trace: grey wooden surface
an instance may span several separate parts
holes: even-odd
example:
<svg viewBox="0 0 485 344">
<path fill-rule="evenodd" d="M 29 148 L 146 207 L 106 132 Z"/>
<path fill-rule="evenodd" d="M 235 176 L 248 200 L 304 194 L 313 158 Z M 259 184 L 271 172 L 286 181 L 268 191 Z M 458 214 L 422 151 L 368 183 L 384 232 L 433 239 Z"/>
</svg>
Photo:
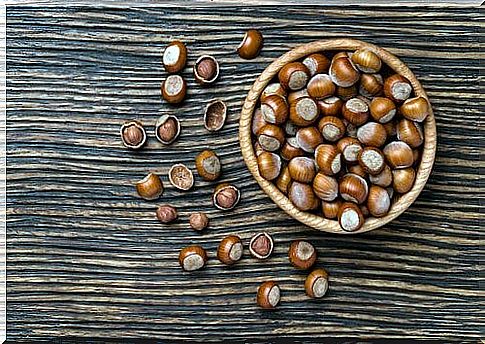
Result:
<svg viewBox="0 0 485 344">
<path fill-rule="evenodd" d="M 420 338 L 477 342 L 484 328 L 483 293 L 480 287 L 480 202 L 483 198 L 479 175 L 482 129 L 479 124 L 484 101 L 478 83 L 482 67 L 479 34 L 483 29 L 483 15 L 477 8 L 409 7 L 291 7 L 155 8 L 60 7 L 43 8 L 11 6 L 7 9 L 7 240 L 8 338 L 13 341 L 48 340 L 63 336 L 85 339 L 124 338 L 188 339 L 192 341 L 251 339 L 263 342 L 285 336 L 311 343 L 330 337 L 367 339 Z M 317 233 L 289 218 L 264 195 L 243 164 L 237 138 L 239 112 L 247 92 L 258 74 L 275 58 L 300 43 L 332 37 L 350 37 L 365 40 L 390 49 L 409 65 L 427 90 L 436 115 L 439 138 L 436 165 L 426 189 L 406 213 L 386 227 L 364 235 L 350 237 Z M 242 201 L 235 210 L 223 214 L 212 207 L 210 199 L 214 184 L 197 180 L 193 192 L 179 192 L 169 185 L 166 174 L 173 163 L 182 162 L 193 168 L 195 155 L 204 148 L 214 149 L 223 160 L 223 181 L 230 181 L 242 189 Z M 124 120 L 138 118 L 151 130 L 159 114 L 178 114 L 183 126 L 181 136 L 172 147 L 161 147 L 151 136 L 147 148 L 138 153 L 122 148 L 117 131 Z M 318 265 L 326 268 L 331 275 L 330 290 L 325 300 L 309 300 L 303 293 L 303 275 L 288 264 L 286 254 L 290 241 L 304 237 L 315 244 L 319 254 Z M 189 94 L 184 106 L 174 107 L 161 101 L 159 88 L 165 74 L 160 63 L 162 48 L 174 38 L 185 41 L 189 50 L 189 65 L 183 73 L 188 82 Z M 267 230 L 276 238 L 274 258 L 261 262 L 246 255 L 242 262 L 231 268 L 221 266 L 214 257 L 220 238 L 235 232 L 247 241 L 257 230 Z M 190 69 L 197 56 L 210 53 L 221 62 L 221 78 L 214 87 L 202 88 L 194 83 Z M 208 249 L 210 260 L 206 270 L 194 273 L 182 273 L 177 262 L 179 248 L 196 242 Z M 212 135 L 203 128 L 202 113 L 206 103 L 215 96 L 225 99 L 229 109 L 228 122 L 222 132 Z M 136 196 L 132 183 L 150 171 L 162 173 L 167 190 L 159 202 L 145 202 Z M 274 312 L 263 312 L 255 306 L 255 293 L 259 283 L 270 278 L 279 281 L 283 291 L 282 305 Z M 246 28 L 261 28 L 266 42 L 261 58 L 243 62 L 234 52 Z M 166 227 L 156 221 L 154 210 L 161 202 L 178 206 L 181 220 Z M 187 218 L 192 211 L 206 211 L 211 219 L 211 228 L 201 235 L 188 229 Z"/>
</svg>

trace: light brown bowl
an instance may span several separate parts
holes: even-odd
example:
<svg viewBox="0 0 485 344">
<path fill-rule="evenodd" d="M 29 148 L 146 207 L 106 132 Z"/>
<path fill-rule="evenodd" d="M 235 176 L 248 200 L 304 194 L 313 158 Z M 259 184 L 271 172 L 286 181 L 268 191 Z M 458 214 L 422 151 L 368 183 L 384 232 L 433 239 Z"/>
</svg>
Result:
<svg viewBox="0 0 485 344">
<path fill-rule="evenodd" d="M 381 218 L 368 218 L 360 229 L 354 232 L 343 231 L 337 221 L 328 219 L 311 213 L 303 212 L 294 207 L 290 200 L 272 183 L 261 177 L 258 169 L 257 160 L 253 148 L 251 134 L 251 126 L 254 109 L 263 90 L 283 66 L 290 62 L 300 59 L 312 53 L 330 50 L 348 50 L 352 51 L 361 48 L 367 48 L 375 53 L 391 68 L 397 73 L 405 77 L 411 82 L 416 96 L 421 96 L 428 99 L 426 93 L 417 79 L 407 66 L 391 53 L 375 45 L 352 39 L 333 39 L 312 42 L 293 49 L 280 57 L 268 66 L 255 82 L 249 92 L 242 109 L 240 121 L 239 138 L 243 157 L 251 173 L 262 188 L 279 207 L 292 217 L 305 224 L 315 229 L 331 233 L 346 234 L 354 234 L 366 232 L 382 226 L 399 216 L 414 202 L 424 187 L 431 172 L 435 157 L 436 145 L 436 127 L 435 120 L 432 110 L 423 124 L 425 140 L 421 160 L 413 188 L 394 202 L 388 214 Z"/>
</svg>

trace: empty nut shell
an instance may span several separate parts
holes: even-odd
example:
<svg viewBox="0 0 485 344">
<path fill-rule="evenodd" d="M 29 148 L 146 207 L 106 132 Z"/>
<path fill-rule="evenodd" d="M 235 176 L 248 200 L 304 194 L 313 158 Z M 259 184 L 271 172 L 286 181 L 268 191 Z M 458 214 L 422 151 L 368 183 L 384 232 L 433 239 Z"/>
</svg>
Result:
<svg viewBox="0 0 485 344">
<path fill-rule="evenodd" d="M 186 45 L 179 41 L 174 41 L 167 46 L 163 54 L 162 60 L 165 70 L 169 73 L 177 73 L 183 70 L 186 64 L 187 58 L 187 50 Z"/>
<path fill-rule="evenodd" d="M 173 115 L 162 115 L 157 121 L 155 127 L 155 135 L 158 140 L 164 145 L 168 145 L 174 142 L 178 137 L 180 133 L 181 129 L 179 121 L 177 117 Z"/>
<path fill-rule="evenodd" d="M 381 217 L 386 215 L 389 211 L 391 203 L 391 200 L 387 191 L 385 188 L 378 186 L 374 185 L 370 187 L 367 203 L 368 210 L 372 216 L 377 217 Z"/>
<path fill-rule="evenodd" d="M 339 191 L 341 196 L 344 200 L 359 204 L 365 203 L 368 195 L 368 187 L 367 183 L 364 178 L 352 173 L 348 173 L 341 178 L 339 185 Z"/>
<path fill-rule="evenodd" d="M 412 91 L 412 87 L 408 80 L 404 77 L 398 74 L 395 74 L 390 76 L 385 80 L 384 85 L 384 92 L 385 96 L 396 102 L 401 102 L 409 98 Z"/>
<path fill-rule="evenodd" d="M 372 175 L 378 174 L 384 169 L 385 165 L 385 160 L 384 155 L 378 148 L 372 147 L 366 147 L 359 153 L 358 157 L 359 165 L 368 173 Z"/>
<path fill-rule="evenodd" d="M 281 171 L 282 164 L 280 156 L 274 153 L 268 152 L 262 152 L 257 158 L 259 172 L 261 176 L 265 179 L 269 181 L 276 179 L 279 175 Z"/>
<path fill-rule="evenodd" d="M 168 103 L 176 104 L 180 103 L 185 99 L 186 93 L 187 88 L 185 80 L 179 75 L 169 75 L 166 79 L 162 84 L 161 88 L 162 96 Z"/>
<path fill-rule="evenodd" d="M 318 173 L 315 177 L 312 184 L 314 192 L 318 198 L 324 201 L 329 202 L 334 200 L 338 197 L 339 187 L 336 178 L 320 173 Z"/>
<path fill-rule="evenodd" d="M 346 127 L 342 121 L 342 120 L 336 117 L 332 116 L 325 116 L 320 120 L 318 124 L 318 128 L 322 134 L 323 138 L 328 141 L 333 142 L 338 140 L 343 137 L 346 131 Z"/>
<path fill-rule="evenodd" d="M 415 98 L 408 99 L 401 105 L 400 110 L 401 114 L 406 118 L 410 120 L 420 122 L 424 121 L 429 114 L 430 113 L 428 101 L 423 97 L 417 97 Z"/>
<path fill-rule="evenodd" d="M 333 96 L 317 101 L 317 105 L 321 114 L 324 116 L 337 116 L 341 114 L 342 106 L 343 106 L 343 102 L 340 98 Z"/>
<path fill-rule="evenodd" d="M 373 98 L 369 107 L 371 115 L 376 121 L 383 124 L 391 121 L 394 117 L 396 113 L 396 107 L 393 101 L 388 98 L 382 97 Z"/>
<path fill-rule="evenodd" d="M 215 99 L 210 102 L 206 107 L 204 114 L 204 125 L 207 130 L 212 132 L 221 130 L 224 125 L 226 120 L 227 108 L 226 104 L 220 99 Z"/>
<path fill-rule="evenodd" d="M 316 147 L 323 142 L 323 138 L 320 132 L 316 127 L 311 126 L 309 127 L 301 128 L 297 131 L 296 138 L 299 147 L 305 151 L 305 152 L 312 153 L 314 152 Z"/>
<path fill-rule="evenodd" d="M 361 209 L 354 203 L 346 202 L 341 205 L 338 215 L 339 223 L 341 227 L 344 231 L 352 232 L 357 230 L 363 226 L 364 222 L 364 218 Z"/>
<path fill-rule="evenodd" d="M 204 55 L 199 57 L 194 66 L 193 70 L 196 81 L 203 85 L 208 84 L 215 82 L 219 75 L 219 65 L 217 61 L 214 57 L 208 55 Z"/>
<path fill-rule="evenodd" d="M 191 189 L 194 183 L 194 178 L 192 172 L 188 167 L 183 164 L 174 164 L 170 169 L 168 174 L 170 183 L 176 188 L 180 190 L 185 191 Z"/>
<path fill-rule="evenodd" d="M 229 265 L 233 265 L 242 258 L 243 252 L 243 245 L 241 240 L 238 236 L 234 235 L 230 235 L 221 240 L 217 250 L 217 258 L 224 264 Z"/>
<path fill-rule="evenodd" d="M 227 183 L 222 183 L 224 184 L 220 184 L 215 188 L 213 196 L 213 203 L 215 207 L 221 210 L 229 210 L 234 208 L 238 203 L 240 199 L 240 193 L 239 189 L 234 186 Z"/>
<path fill-rule="evenodd" d="M 384 126 L 382 124 L 374 122 L 369 122 L 358 128 L 357 133 L 357 139 L 364 145 L 376 147 L 381 147 L 386 142 L 387 138 L 387 133 Z"/>
<path fill-rule="evenodd" d="M 272 237 L 268 233 L 264 232 L 260 232 L 253 236 L 250 241 L 249 248 L 250 254 L 254 257 L 258 259 L 266 259 L 272 254 L 274 246 L 274 242 Z"/>
<path fill-rule="evenodd" d="M 297 240 L 292 242 L 290 246 L 288 254 L 290 263 L 298 269 L 306 270 L 313 266 L 316 261 L 317 257 L 317 252 L 313 245 L 306 241 L 301 240 Z"/>
<path fill-rule="evenodd" d="M 160 206 L 159 206 L 156 212 L 157 219 L 162 223 L 166 224 L 170 223 L 174 221 L 178 218 L 178 214 L 176 209 L 172 206 L 168 205 L 162 205 Z"/>
<path fill-rule="evenodd" d="M 195 163 L 197 171 L 200 177 L 207 181 L 213 181 L 219 178 L 221 173 L 221 164 L 219 158 L 213 151 L 209 150 L 205 150 L 199 153 L 195 159 Z"/>
<path fill-rule="evenodd" d="M 382 63 L 380 58 L 373 52 L 369 50 L 364 48 L 365 49 L 358 49 L 352 54 L 351 59 L 355 66 L 360 70 L 365 73 L 377 73 L 381 68 Z"/>
<path fill-rule="evenodd" d="M 345 119 L 351 123 L 357 126 L 364 124 L 368 120 L 369 114 L 369 107 L 366 102 L 361 99 L 357 98 L 352 98 L 344 103 L 342 110 L 342 114 Z"/>
<path fill-rule="evenodd" d="M 271 281 L 266 282 L 262 283 L 258 290 L 257 297 L 257 303 L 261 308 L 266 309 L 272 309 L 276 307 L 280 302 L 281 294 L 280 288 L 275 282 Z"/>
<path fill-rule="evenodd" d="M 120 131 L 121 138 L 124 146 L 128 148 L 135 149 L 140 149 L 146 142 L 146 138 L 147 138 L 145 130 L 143 126 L 140 122 L 134 120 L 125 123 L 121 126 Z"/>
<path fill-rule="evenodd" d="M 286 89 L 293 91 L 299 90 L 306 86 L 307 83 L 310 76 L 310 72 L 304 64 L 300 62 L 291 62 L 282 67 L 278 74 L 278 77 L 281 85 Z"/>
<path fill-rule="evenodd" d="M 290 103 L 289 116 L 290 120 L 295 124 L 299 126 L 307 126 L 311 124 L 317 120 L 319 114 L 319 110 L 316 101 L 309 97 L 302 97 Z"/>
<path fill-rule="evenodd" d="M 197 231 L 201 231 L 205 229 L 209 224 L 209 219 L 206 214 L 201 212 L 197 212 L 190 215 L 189 220 L 189 224 L 191 228 Z"/>
<path fill-rule="evenodd" d="M 388 144 L 384 147 L 383 152 L 388 163 L 392 169 L 398 169 L 410 167 L 413 165 L 413 154 L 412 150 L 409 145 L 402 141 L 393 141 Z"/>
<path fill-rule="evenodd" d="M 293 181 L 289 187 L 288 196 L 289 199 L 296 208 L 302 211 L 307 211 L 315 209 L 319 206 L 319 202 L 315 194 L 311 185 L 306 184 L 294 181 Z"/>
<path fill-rule="evenodd" d="M 237 49 L 237 52 L 241 58 L 246 59 L 252 59 L 258 56 L 263 46 L 263 37 L 260 31 L 252 29 L 246 32 L 244 37 Z"/>
<path fill-rule="evenodd" d="M 182 249 L 179 254 L 179 263 L 183 270 L 188 271 L 193 271 L 198 270 L 204 267 L 208 259 L 206 252 L 202 247 L 197 245 L 192 245 L 194 246 L 189 246 Z"/>
<path fill-rule="evenodd" d="M 341 57 L 333 58 L 330 66 L 329 73 L 332 81 L 338 86 L 345 87 L 349 87 L 357 83 L 359 79 L 360 74 L 351 61 L 348 57 Z"/>
<path fill-rule="evenodd" d="M 408 144 L 412 148 L 416 148 L 423 144 L 424 140 L 423 132 L 419 123 L 405 119 L 403 119 L 397 124 L 396 131 L 398 140 L 400 140 Z"/>
<path fill-rule="evenodd" d="M 302 62 L 308 69 L 310 71 L 310 75 L 313 76 L 317 74 L 327 72 L 330 65 L 330 60 L 324 55 L 319 53 L 315 53 L 306 57 Z"/>
<path fill-rule="evenodd" d="M 267 123 L 277 124 L 281 124 L 285 122 L 288 117 L 289 111 L 288 106 L 286 100 L 282 96 L 275 94 L 266 97 L 264 101 L 261 105 L 261 110 L 263 118 Z"/>
<path fill-rule="evenodd" d="M 139 181 L 135 184 L 137 192 L 139 196 L 146 200 L 153 200 L 157 199 L 162 195 L 164 190 L 162 181 L 157 174 L 153 173 L 149 173 L 146 177 Z"/>
<path fill-rule="evenodd" d="M 317 165 L 321 172 L 327 175 L 333 175 L 341 171 L 341 154 L 337 147 L 333 145 L 325 144 L 321 144 L 316 148 L 315 153 L 315 161 Z"/>
<path fill-rule="evenodd" d="M 407 192 L 412 189 L 416 175 L 416 171 L 412 168 L 406 168 L 404 169 L 392 170 L 393 178 L 393 189 L 397 192 L 402 194 Z"/>
<path fill-rule="evenodd" d="M 326 98 L 333 95 L 335 93 L 336 89 L 335 85 L 328 74 L 315 74 L 309 81 L 307 87 L 308 92 L 311 97 L 318 100 Z"/>
<path fill-rule="evenodd" d="M 285 135 L 282 128 L 273 124 L 267 124 L 261 128 L 258 134 L 258 141 L 262 148 L 267 151 L 273 152 L 279 150 L 285 141 Z"/>
<path fill-rule="evenodd" d="M 319 298 L 323 297 L 327 293 L 329 286 L 329 278 L 328 274 L 325 270 L 320 268 L 321 269 L 316 269 L 311 272 L 308 276 L 305 281 L 305 288 L 306 294 L 310 297 L 315 298 Z"/>
</svg>

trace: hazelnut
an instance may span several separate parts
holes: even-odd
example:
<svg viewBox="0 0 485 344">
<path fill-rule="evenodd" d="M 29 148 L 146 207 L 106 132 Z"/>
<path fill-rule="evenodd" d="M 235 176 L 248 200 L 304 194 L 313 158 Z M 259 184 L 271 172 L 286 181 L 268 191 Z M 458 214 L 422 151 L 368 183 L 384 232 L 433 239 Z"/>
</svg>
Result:
<svg viewBox="0 0 485 344">
<path fill-rule="evenodd" d="M 211 100 L 206 107 L 204 114 L 204 126 L 207 130 L 212 132 L 220 130 L 224 125 L 226 120 L 227 112 L 227 106 L 223 101 L 219 99 Z"/>
<path fill-rule="evenodd" d="M 273 309 L 279 304 L 281 296 L 281 291 L 279 286 L 275 282 L 271 281 L 263 282 L 258 289 L 257 296 L 257 303 L 261 308 L 266 309 Z"/>
<path fill-rule="evenodd" d="M 264 150 L 272 152 L 279 150 L 285 141 L 285 135 L 282 128 L 273 124 L 267 124 L 262 127 L 258 133 L 258 141 L 261 146 Z"/>
<path fill-rule="evenodd" d="M 163 54 L 162 60 L 165 70 L 169 73 L 177 73 L 183 70 L 186 64 L 187 58 L 187 48 L 182 42 L 178 41 L 174 41 L 168 45 Z"/>
<path fill-rule="evenodd" d="M 339 184 L 339 191 L 341 196 L 344 200 L 356 203 L 361 204 L 366 201 L 368 194 L 368 187 L 367 183 L 364 178 L 352 173 L 347 173 L 349 174 L 344 175 Z"/>
<path fill-rule="evenodd" d="M 233 265 L 242 258 L 243 252 L 243 245 L 240 238 L 235 235 L 229 235 L 222 240 L 219 245 L 217 251 L 217 258 L 224 264 L 229 265 Z"/>
<path fill-rule="evenodd" d="M 155 127 L 155 135 L 158 140 L 164 145 L 168 145 L 174 142 L 178 137 L 180 133 L 180 125 L 179 121 L 177 117 L 173 115 L 162 115 L 157 121 Z"/>
<path fill-rule="evenodd" d="M 356 164 L 358 165 L 352 165 L 347 167 L 347 172 L 350 173 L 355 174 L 365 179 L 368 177 L 368 174 L 360 164 Z"/>
<path fill-rule="evenodd" d="M 351 123 L 357 126 L 364 124 L 368 120 L 369 114 L 369 107 L 366 102 L 361 99 L 357 98 L 352 98 L 344 103 L 342 110 L 342 114 L 345 119 Z"/>
<path fill-rule="evenodd" d="M 392 171 L 393 179 L 393 189 L 397 192 L 402 194 L 408 192 L 412 187 L 415 181 L 416 173 L 414 169 L 410 167 L 411 168 L 399 169 Z"/>
<path fill-rule="evenodd" d="M 372 184 L 379 186 L 384 187 L 384 188 L 390 186 L 392 183 L 392 173 L 390 167 L 387 165 L 385 165 L 382 171 L 379 173 L 375 175 L 369 175 L 369 179 Z"/>
<path fill-rule="evenodd" d="M 309 94 L 306 88 L 303 88 L 303 89 L 296 91 L 290 92 L 288 95 L 287 100 L 290 105 L 294 102 L 301 98 L 308 97 L 309 97 Z"/>
<path fill-rule="evenodd" d="M 325 218 L 329 219 L 333 219 L 337 218 L 338 212 L 340 207 L 342 203 L 341 200 L 338 199 L 332 202 L 328 202 L 322 201 L 322 211 Z"/>
<path fill-rule="evenodd" d="M 382 63 L 380 58 L 373 52 L 367 49 L 363 48 L 357 50 L 352 54 L 351 59 L 355 66 L 363 72 L 366 73 L 378 73 L 381 68 Z"/>
<path fill-rule="evenodd" d="M 306 294 L 310 297 L 315 298 L 319 298 L 323 297 L 327 293 L 329 286 L 329 277 L 327 272 L 323 269 L 319 268 L 312 271 L 308 276 L 305 281 L 305 288 Z"/>
<path fill-rule="evenodd" d="M 287 94 L 285 89 L 283 88 L 279 82 L 276 82 L 268 84 L 262 92 L 260 98 L 260 102 L 263 103 L 268 96 L 273 95 L 278 95 L 282 97 L 286 97 Z"/>
<path fill-rule="evenodd" d="M 393 141 L 388 144 L 384 147 L 383 152 L 387 161 L 391 168 L 396 169 L 411 167 L 413 164 L 413 154 L 412 150 L 409 145 L 402 141 Z"/>
<path fill-rule="evenodd" d="M 410 120 L 420 122 L 424 121 L 430 112 L 429 105 L 428 101 L 423 97 L 417 97 L 415 98 L 408 99 L 401 105 L 400 110 L 401 114 L 406 118 Z"/>
<path fill-rule="evenodd" d="M 364 223 L 364 218 L 361 210 L 359 206 L 354 203 L 347 202 L 342 204 L 339 210 L 338 215 L 339 223 L 341 227 L 344 231 L 352 232 L 357 230 L 361 228 Z"/>
<path fill-rule="evenodd" d="M 358 158 L 359 164 L 364 170 L 366 172 L 372 175 L 378 174 L 384 169 L 385 165 L 385 161 L 384 154 L 378 149 L 374 147 L 366 147 L 359 153 Z"/>
<path fill-rule="evenodd" d="M 263 37 L 260 31 L 252 29 L 247 31 L 242 41 L 238 47 L 237 52 L 241 58 L 246 59 L 253 59 L 258 56 L 263 46 Z"/>
<path fill-rule="evenodd" d="M 315 53 L 306 57 L 302 62 L 308 69 L 310 71 L 310 75 L 313 76 L 317 74 L 327 72 L 330 65 L 330 62 L 328 58 L 324 55 L 319 53 Z"/>
<path fill-rule="evenodd" d="M 357 139 L 350 137 L 344 137 L 337 142 L 337 147 L 341 153 L 344 160 L 348 163 L 352 164 L 358 162 L 358 154 L 362 151 L 362 147 L 361 143 Z"/>
<path fill-rule="evenodd" d="M 346 131 L 346 127 L 342 121 L 342 120 L 336 117 L 332 116 L 325 116 L 320 120 L 318 124 L 318 128 L 322 134 L 323 138 L 328 141 L 334 142 L 342 138 Z"/>
<path fill-rule="evenodd" d="M 156 212 L 156 215 L 158 219 L 161 223 L 167 224 L 176 220 L 178 216 L 177 210 L 172 206 L 168 205 L 161 205 L 163 206 L 159 206 Z"/>
<path fill-rule="evenodd" d="M 162 91 L 162 97 L 169 103 L 176 104 L 180 103 L 185 99 L 186 93 L 187 88 L 185 80 L 179 75 L 169 75 L 163 83 L 162 81 L 161 93 Z"/>
<path fill-rule="evenodd" d="M 325 144 L 321 144 L 316 148 L 315 153 L 315 161 L 317 165 L 321 172 L 327 175 L 333 175 L 337 173 L 341 170 L 341 154 L 337 147 L 333 145 Z"/>
<path fill-rule="evenodd" d="M 311 185 L 294 181 L 289 185 L 288 196 L 289 199 L 296 208 L 302 211 L 308 211 L 316 209 L 319 205 L 319 201 L 315 194 L 313 189 Z"/>
<path fill-rule="evenodd" d="M 136 121 L 130 121 L 125 123 L 121 126 L 120 133 L 124 146 L 133 149 L 139 149 L 145 144 L 146 140 L 146 134 L 145 130 L 143 126 L 140 122 Z"/>
<path fill-rule="evenodd" d="M 136 189 L 139 196 L 146 200 L 151 200 L 158 199 L 162 195 L 164 190 L 163 184 L 159 176 L 154 173 L 149 173 L 146 177 L 136 183 Z"/>
<path fill-rule="evenodd" d="M 333 96 L 317 101 L 317 105 L 321 114 L 324 116 L 339 116 L 341 113 L 343 102 L 340 98 Z"/>
<path fill-rule="evenodd" d="M 389 211 L 391 203 L 391 200 L 388 193 L 386 189 L 380 186 L 372 185 L 369 190 L 369 193 L 367 203 L 367 207 L 370 214 L 375 217 L 381 217 L 386 215 Z"/>
<path fill-rule="evenodd" d="M 395 74 L 390 76 L 385 80 L 384 85 L 384 92 L 385 96 L 396 102 L 401 102 L 409 98 L 412 91 L 412 87 L 408 80 L 404 77 L 398 74 Z"/>
<path fill-rule="evenodd" d="M 197 212 L 190 215 L 189 219 L 189 223 L 191 228 L 197 231 L 201 231 L 208 227 L 209 221 L 209 219 L 206 214 L 201 212 Z"/>
<path fill-rule="evenodd" d="M 193 69 L 195 78 L 198 83 L 203 84 L 210 84 L 214 82 L 218 78 L 219 74 L 219 65 L 217 61 L 214 57 L 208 55 L 204 55 L 199 57 L 195 64 Z"/>
<path fill-rule="evenodd" d="M 378 122 L 383 124 L 391 121 L 394 117 L 396 113 L 396 107 L 393 101 L 388 98 L 382 97 L 376 97 L 372 99 L 369 107 L 371 116 Z"/>
<path fill-rule="evenodd" d="M 249 250 L 252 256 L 259 259 L 266 259 L 272 254 L 274 246 L 273 238 L 269 234 L 265 232 L 261 232 L 253 236 L 250 242 L 249 246 Z"/>
<path fill-rule="evenodd" d="M 357 139 L 364 145 L 376 147 L 381 147 L 386 142 L 387 138 L 387 133 L 384 126 L 382 124 L 374 122 L 368 122 L 357 129 Z"/>
<path fill-rule="evenodd" d="M 304 155 L 304 151 L 299 147 L 296 137 L 288 137 L 285 143 L 281 149 L 280 152 L 281 157 L 285 160 L 290 160 L 295 157 L 302 156 Z"/>
<path fill-rule="evenodd" d="M 278 77 L 281 85 L 286 89 L 293 91 L 299 90 L 305 87 L 307 83 L 310 76 L 310 72 L 304 64 L 300 62 L 291 62 L 282 67 L 278 74 Z"/>
<path fill-rule="evenodd" d="M 307 126 L 311 124 L 317 120 L 319 113 L 318 107 L 316 102 L 312 98 L 308 97 L 303 97 L 296 100 L 290 104 L 289 115 L 290 120 L 295 124 L 299 126 Z"/>
<path fill-rule="evenodd" d="M 344 87 L 338 86 L 336 92 L 336 94 L 341 100 L 346 101 L 350 99 L 358 96 L 358 89 L 356 84 L 353 85 L 349 87 Z"/>
<path fill-rule="evenodd" d="M 405 119 L 398 122 L 396 129 L 397 139 L 402 141 L 408 144 L 412 148 L 416 148 L 423 144 L 424 140 L 423 132 L 419 123 Z"/>
<path fill-rule="evenodd" d="M 319 172 L 315 177 L 312 184 L 314 192 L 318 198 L 324 201 L 328 202 L 332 201 L 336 199 L 338 195 L 338 189 L 339 189 L 337 181 L 334 177 L 328 176 Z"/>
<path fill-rule="evenodd" d="M 275 184 L 280 191 L 284 194 L 287 195 L 289 186 L 292 180 L 290 175 L 289 172 L 288 166 L 285 166 L 276 181 Z"/>
<path fill-rule="evenodd" d="M 304 183 L 311 183 L 316 175 L 316 169 L 315 164 L 313 159 L 306 157 L 296 157 L 290 160 L 288 165 L 290 176 L 293 180 Z"/>
<path fill-rule="evenodd" d="M 202 247 L 197 245 L 193 245 L 182 249 L 179 254 L 179 263 L 183 270 L 188 271 L 193 271 L 198 270 L 204 267 L 208 259 L 206 252 Z"/>
<path fill-rule="evenodd" d="M 200 177 L 207 181 L 213 181 L 219 178 L 221 173 L 221 164 L 219 158 L 213 151 L 209 150 L 204 150 L 196 156 L 195 161 L 196 168 L 198 173 Z"/>
<path fill-rule="evenodd" d="M 334 57 L 330 66 L 329 73 L 332 81 L 338 86 L 345 87 L 349 87 L 357 83 L 361 74 L 357 70 L 354 65 L 348 57 L 343 56 L 341 57 Z"/>
<path fill-rule="evenodd" d="M 335 93 L 336 89 L 335 85 L 328 74 L 317 74 L 308 81 L 307 90 L 310 96 L 315 99 L 320 100 L 331 96 Z"/>
<path fill-rule="evenodd" d="M 174 164 L 170 169 L 168 174 L 170 183 L 176 188 L 180 190 L 185 191 L 191 189 L 194 183 L 194 178 L 192 173 L 190 169 L 183 164 Z"/>
<path fill-rule="evenodd" d="M 264 101 L 261 104 L 261 110 L 263 118 L 266 122 L 274 124 L 281 124 L 285 122 L 288 117 L 289 112 L 287 103 L 284 97 L 274 94 L 266 97 Z"/>
<path fill-rule="evenodd" d="M 323 138 L 320 132 L 316 127 L 311 126 L 309 127 L 300 128 L 297 132 L 296 139 L 299 147 L 305 151 L 305 152 L 312 153 L 314 152 L 316 147 L 323 142 Z"/>
<path fill-rule="evenodd" d="M 251 128 L 253 135 L 257 135 L 257 134 L 262 127 L 267 124 L 262 115 L 261 109 L 259 107 L 255 109 L 255 111 L 252 120 Z"/>
<path fill-rule="evenodd" d="M 259 172 L 261 176 L 265 179 L 270 181 L 276 179 L 279 175 L 281 171 L 282 165 L 280 156 L 274 153 L 268 152 L 262 152 L 257 158 Z"/>
<path fill-rule="evenodd" d="M 291 243 L 288 254 L 290 263 L 297 268 L 305 270 L 313 266 L 316 261 L 317 257 L 317 252 L 312 244 L 306 241 L 297 240 Z"/>
<path fill-rule="evenodd" d="M 362 74 L 360 78 L 359 91 L 360 94 L 365 97 L 373 97 L 378 96 L 382 94 L 383 86 L 383 77 L 379 74 Z"/>
<path fill-rule="evenodd" d="M 223 210 L 229 210 L 234 208 L 238 203 L 240 199 L 240 191 L 235 186 L 225 183 L 218 185 L 215 189 L 213 196 L 213 203 L 216 208 Z"/>
</svg>

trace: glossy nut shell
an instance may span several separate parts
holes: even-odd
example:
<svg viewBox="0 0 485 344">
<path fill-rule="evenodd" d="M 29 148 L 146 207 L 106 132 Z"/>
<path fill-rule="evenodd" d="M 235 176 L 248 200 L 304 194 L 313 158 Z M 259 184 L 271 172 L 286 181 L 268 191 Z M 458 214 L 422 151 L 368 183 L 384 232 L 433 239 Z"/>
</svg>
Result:
<svg viewBox="0 0 485 344">
<path fill-rule="evenodd" d="M 244 37 L 237 49 L 237 52 L 241 58 L 246 59 L 253 59 L 258 56 L 263 46 L 264 41 L 261 32 L 257 30 L 251 29 L 246 32 Z"/>
<path fill-rule="evenodd" d="M 317 252 L 314 246 L 310 243 L 302 240 L 292 241 L 288 253 L 289 260 L 292 265 L 298 269 L 305 270 L 311 268 L 315 264 L 317 257 Z"/>
<path fill-rule="evenodd" d="M 163 193 L 164 189 L 163 184 L 160 178 L 157 174 L 153 173 L 149 173 L 146 177 L 139 181 L 135 183 L 137 193 L 141 197 L 146 200 L 154 200 L 159 198 Z"/>
</svg>

